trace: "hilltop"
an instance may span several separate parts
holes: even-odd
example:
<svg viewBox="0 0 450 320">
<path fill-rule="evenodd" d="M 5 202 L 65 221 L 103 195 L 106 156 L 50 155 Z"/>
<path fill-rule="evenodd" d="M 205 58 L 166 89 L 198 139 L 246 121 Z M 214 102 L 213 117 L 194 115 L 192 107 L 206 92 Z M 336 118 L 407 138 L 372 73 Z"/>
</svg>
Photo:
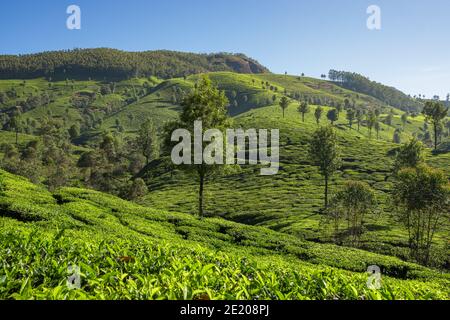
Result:
<svg viewBox="0 0 450 320">
<path fill-rule="evenodd" d="M 95 49 L 80 49 L 61 51 L 54 51 L 24 55 L 0 55 L 0 79 L 29 79 L 43 77 L 62 80 L 71 79 L 86 80 L 90 79 L 109 80 L 122 80 L 134 77 L 146 77 L 155 76 L 161 78 L 170 78 L 186 76 L 192 74 L 219 71 L 228 71 L 240 73 L 265 73 L 270 71 L 255 60 L 241 54 L 218 53 L 212 54 L 199 54 L 169 51 L 163 50 L 159 51 L 129 52 L 105 48 L 97 48 Z"/>
</svg>

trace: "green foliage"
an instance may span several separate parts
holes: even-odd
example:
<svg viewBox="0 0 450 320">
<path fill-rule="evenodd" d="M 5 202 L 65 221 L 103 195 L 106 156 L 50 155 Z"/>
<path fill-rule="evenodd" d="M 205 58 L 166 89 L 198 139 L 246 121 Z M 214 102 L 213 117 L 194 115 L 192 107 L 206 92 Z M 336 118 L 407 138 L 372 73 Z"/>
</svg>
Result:
<svg viewBox="0 0 450 320">
<path fill-rule="evenodd" d="M 289 105 L 289 99 L 287 97 L 283 96 L 280 101 L 279 104 L 280 108 L 281 107 L 283 114 L 283 119 L 285 115 L 285 111 Z"/>
<path fill-rule="evenodd" d="M 310 109 L 308 103 L 304 101 L 305 102 L 301 102 L 298 108 L 298 112 L 301 113 L 302 117 L 302 122 L 305 122 L 305 114 L 309 113 L 310 111 Z"/>
<path fill-rule="evenodd" d="M 160 145 L 157 133 L 152 121 L 148 120 L 143 123 L 139 129 L 137 138 L 136 143 L 141 152 L 146 159 L 146 164 L 148 165 L 150 161 L 159 157 L 160 151 Z"/>
<path fill-rule="evenodd" d="M 166 144 L 172 145 L 171 136 L 174 129 L 185 129 L 189 131 L 191 137 L 194 137 L 194 124 L 197 120 L 201 122 L 202 137 L 207 130 L 212 129 L 219 130 L 224 132 L 227 126 L 230 122 L 227 112 L 226 106 L 228 105 L 228 101 L 223 91 L 221 91 L 213 86 L 210 79 L 206 76 L 204 76 L 194 91 L 185 98 L 182 103 L 183 108 L 178 121 L 169 124 L 166 129 Z M 198 212 L 201 217 L 204 213 L 203 199 L 205 179 L 212 179 L 214 175 L 223 170 L 223 165 L 213 165 L 204 163 L 203 156 L 199 164 L 195 159 L 195 152 L 191 152 L 192 154 L 187 156 L 191 158 L 190 164 L 185 163 L 179 167 L 185 170 L 193 172 L 197 175 L 199 183 L 198 204 Z M 203 151 L 205 146 L 205 142 L 201 141 L 201 147 Z M 223 154 L 223 147 L 221 151 Z"/>
<path fill-rule="evenodd" d="M 411 114 L 406 124 L 402 125 L 403 112 L 388 108 L 383 101 L 323 80 L 269 74 L 242 74 L 220 72 L 208 74 L 212 81 L 236 106 L 228 110 L 239 128 L 280 128 L 280 174 L 270 179 L 259 177 L 257 167 L 242 166 L 239 172 L 209 180 L 204 196 L 206 213 L 259 227 L 249 227 L 218 219 L 193 219 L 188 215 L 174 212 L 198 213 L 197 188 L 191 177 L 171 165 L 166 157 L 153 161 L 142 171 L 146 161 L 136 145 L 137 130 L 150 117 L 156 130 L 178 117 L 180 106 L 173 104 L 174 96 L 178 105 L 190 93 L 201 76 L 195 75 L 163 81 L 155 78 L 134 78 L 115 82 L 70 80 L 49 82 L 42 79 L 0 81 L 0 91 L 6 98 L 0 106 L 0 127 L 9 131 L 0 131 L 0 154 L 1 166 L 7 170 L 27 177 L 36 183 L 50 185 L 54 189 L 62 185 L 91 187 L 128 198 L 135 177 L 143 177 L 151 192 L 136 200 L 156 210 L 129 205 L 116 198 L 82 189 L 63 189 L 51 195 L 42 190 L 36 191 L 18 178 L 8 178 L 4 185 L 15 185 L 13 193 L 7 186 L 7 198 L 0 208 L 0 225 L 10 230 L 35 226 L 56 234 L 55 225 L 72 239 L 86 239 L 86 243 L 101 241 L 106 233 L 117 240 L 118 235 L 133 243 L 149 238 L 191 248 L 199 244 L 211 250 L 225 252 L 234 258 L 249 257 L 254 260 L 279 261 L 285 270 L 292 270 L 312 262 L 311 271 L 332 267 L 354 272 L 365 272 L 369 263 L 381 266 L 384 274 L 401 279 L 418 279 L 420 288 L 436 288 L 434 280 L 442 276 L 428 269 L 399 260 L 412 261 L 408 253 L 408 235 L 406 229 L 394 219 L 388 197 L 393 188 L 393 180 L 389 179 L 397 146 L 391 143 L 394 132 L 399 140 L 408 141 L 414 136 L 431 146 L 430 132 L 424 128 L 424 116 Z M 358 125 L 369 128 L 366 118 L 367 111 L 373 108 L 380 119 L 379 141 L 368 141 L 366 131 L 348 130 L 348 122 L 343 116 L 335 122 L 336 136 L 343 157 L 341 169 L 330 179 L 331 189 L 340 190 L 346 180 L 364 181 L 373 188 L 378 200 L 378 215 L 365 215 L 364 232 L 356 244 L 342 237 L 342 245 L 357 245 L 361 250 L 319 243 L 332 242 L 326 225 L 322 224 L 322 178 L 309 160 L 307 144 L 317 127 L 314 113 L 305 113 L 301 124 L 296 104 L 289 105 L 284 111 L 284 119 L 276 107 L 283 94 L 288 99 L 307 102 L 313 110 L 326 115 L 329 110 L 344 105 L 347 110 L 356 110 Z M 430 255 L 430 264 L 441 269 L 445 268 L 448 254 L 444 246 L 448 233 L 446 221 L 436 233 Z M 445 131 L 439 128 L 442 152 L 434 154 L 424 149 L 427 162 L 449 174 L 449 153 L 445 153 Z M 8 126 L 9 121 L 17 112 L 13 106 L 21 105 L 17 146 L 15 129 Z M 70 128 L 78 123 L 80 127 L 79 137 L 68 141 Z M 415 282 L 408 281 L 394 284 L 394 291 L 403 291 L 406 286 L 415 286 Z M 59 159 L 63 160 L 64 167 L 75 171 L 56 171 Z M 414 291 L 414 295 L 425 299 L 430 292 Z M 74 163 L 79 160 L 79 167 L 69 166 L 66 157 Z M 53 137 L 63 137 L 64 143 L 57 143 Z M 64 156 L 56 149 L 64 150 Z M 39 202 L 45 193 L 44 202 Z"/>
<path fill-rule="evenodd" d="M 309 155 L 314 164 L 319 167 L 319 170 L 325 180 L 325 207 L 328 207 L 328 180 L 341 165 L 341 159 L 335 131 L 330 127 L 322 127 L 314 133 L 309 144 Z"/>
<path fill-rule="evenodd" d="M 104 78 L 113 79 L 126 79 L 140 76 L 144 77 L 155 76 L 163 78 L 181 77 L 190 74 L 217 71 L 230 71 L 246 73 L 257 73 L 269 71 L 254 60 L 241 54 L 236 55 L 219 53 L 210 55 L 163 51 L 129 52 L 104 48 L 96 49 L 78 49 L 66 51 L 55 51 L 36 54 L 16 56 L 6 55 L 0 56 L 0 73 L 2 79 L 29 79 L 41 77 L 46 77 L 54 79 L 86 79 L 94 78 L 103 80 Z"/>
<path fill-rule="evenodd" d="M 353 239 L 351 240 L 355 241 L 359 240 L 363 232 L 364 218 L 365 214 L 373 212 L 376 207 L 377 203 L 374 191 L 370 187 L 369 185 L 363 182 L 355 181 L 347 181 L 341 191 L 337 192 L 331 201 L 332 205 L 329 211 L 334 221 L 335 231 L 335 238 L 339 230 L 339 225 L 342 218 L 347 220 L 348 229 L 348 233 Z"/>
<path fill-rule="evenodd" d="M 449 203 L 450 205 L 450 184 L 446 176 L 442 171 L 430 168 L 424 165 L 420 165 L 415 168 L 409 168 L 403 169 L 397 174 L 393 196 L 394 202 L 397 206 L 397 212 L 408 231 L 409 239 L 409 243 L 413 256 L 420 262 L 425 264 L 429 263 L 430 251 L 436 231 L 450 218 Z"/>
<path fill-rule="evenodd" d="M 314 115 L 317 123 L 319 125 L 321 117 L 322 117 L 323 110 L 322 107 L 318 106 L 319 107 L 316 107 Z"/>
<path fill-rule="evenodd" d="M 435 102 L 427 101 L 422 111 L 423 115 L 425 116 L 426 120 L 431 122 L 434 128 L 434 147 L 436 151 L 438 144 L 439 131 L 438 128 L 440 127 L 441 123 L 447 115 L 449 109 L 444 107 L 444 105 L 439 102 Z"/>
<path fill-rule="evenodd" d="M 348 89 L 360 92 L 374 97 L 381 100 L 387 104 L 402 110 L 407 111 L 411 110 L 418 111 L 421 109 L 421 103 L 412 99 L 402 92 L 394 88 L 372 81 L 365 77 L 356 73 L 342 71 L 330 70 L 329 73 L 329 79 L 342 86 Z"/>
<path fill-rule="evenodd" d="M 295 237 L 263 228 L 242 225 L 224 220 L 207 218 L 197 219 L 187 214 L 149 209 L 102 193 L 84 189 L 64 188 L 53 194 L 16 176 L 0 171 L 0 179 L 4 186 L 0 194 L 0 255 L 5 258 L 0 261 L 0 299 L 190 299 L 206 294 L 212 299 L 448 299 L 449 278 L 444 274 L 394 258 L 373 254 L 360 250 L 302 241 Z M 375 263 L 383 269 L 382 289 L 375 291 L 367 288 L 367 266 Z M 80 266 L 81 288 L 73 290 L 67 288 L 68 266 Z"/>
<path fill-rule="evenodd" d="M 138 179 L 134 179 L 130 187 L 128 198 L 132 200 L 140 198 L 144 196 L 148 193 L 148 188 L 146 185 L 144 180 L 140 178 L 136 178 Z"/>
<path fill-rule="evenodd" d="M 353 121 L 355 120 L 356 114 L 355 110 L 352 108 L 348 108 L 346 114 L 346 118 L 348 121 L 350 129 L 352 129 Z"/>
<path fill-rule="evenodd" d="M 413 138 L 410 142 L 405 144 L 401 146 L 397 153 L 394 164 L 394 172 L 397 172 L 403 168 L 415 168 L 424 163 L 425 161 L 424 148 L 423 144 L 419 141 L 417 139 Z"/>
<path fill-rule="evenodd" d="M 333 126 L 335 121 L 336 122 L 339 118 L 339 113 L 337 109 L 332 109 L 328 111 L 327 116 L 328 120 L 330 121 Z"/>
</svg>

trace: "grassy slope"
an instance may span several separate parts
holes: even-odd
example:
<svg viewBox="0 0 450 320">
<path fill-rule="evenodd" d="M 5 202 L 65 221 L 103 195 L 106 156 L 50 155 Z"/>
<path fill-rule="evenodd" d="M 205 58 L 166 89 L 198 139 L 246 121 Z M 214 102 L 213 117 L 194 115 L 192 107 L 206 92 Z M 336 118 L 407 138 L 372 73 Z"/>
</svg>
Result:
<svg viewBox="0 0 450 320">
<path fill-rule="evenodd" d="M 329 239 L 329 235 L 321 224 L 322 218 L 319 211 L 323 204 L 323 181 L 317 170 L 309 161 L 307 155 L 307 143 L 310 136 L 317 127 L 312 110 L 303 124 L 294 104 L 286 111 L 286 118 L 282 119 L 280 107 L 273 106 L 251 111 L 240 116 L 235 119 L 236 126 L 263 128 L 280 128 L 281 143 L 280 174 L 270 177 L 259 176 L 259 169 L 255 167 L 244 167 L 241 172 L 227 177 L 222 177 L 208 184 L 206 190 L 206 211 L 213 215 L 219 215 L 235 221 L 264 226 L 310 239 L 325 241 Z M 361 133 L 354 129 L 350 130 L 343 119 L 336 123 L 344 162 L 342 169 L 333 178 L 331 185 L 331 192 L 335 191 L 348 179 L 362 180 L 367 182 L 376 190 L 381 209 L 387 213 L 376 216 L 377 220 L 367 216 L 367 232 L 364 237 L 362 244 L 364 248 L 406 257 L 406 236 L 403 230 L 389 215 L 388 194 L 391 189 L 391 181 L 385 178 L 390 175 L 393 159 L 387 154 L 398 146 L 390 142 L 394 129 L 384 125 L 378 141 L 374 137 L 369 140 L 367 127 L 361 127 Z M 181 174 L 173 175 L 169 173 L 148 179 L 152 191 L 145 199 L 146 205 L 167 210 L 172 210 L 196 213 L 196 182 Z M 450 154 L 435 156 L 428 153 L 428 162 L 432 165 L 442 168 L 450 175 Z M 407 124 L 405 132 L 411 132 L 420 120 L 416 118 Z M 439 245 L 443 244 L 449 230 L 440 234 Z M 402 139 L 406 140 L 411 135 L 405 134 Z M 327 121 L 322 118 L 322 125 Z"/>
<path fill-rule="evenodd" d="M 326 81 L 304 77 L 298 77 L 268 74 L 251 75 L 226 72 L 218 72 L 208 74 L 213 82 L 226 92 L 229 97 L 233 91 L 237 94 L 236 99 L 238 107 L 230 106 L 230 112 L 233 116 L 241 114 L 253 109 L 271 104 L 273 95 L 280 99 L 286 89 L 288 93 L 298 93 L 303 96 L 316 97 L 343 102 L 347 98 L 358 105 L 385 106 L 382 102 L 371 97 L 344 89 Z M 114 129 L 117 118 L 126 131 L 134 132 L 145 118 L 153 118 L 157 125 L 162 125 L 165 120 L 173 119 L 179 107 L 172 103 L 173 87 L 179 87 L 186 92 L 192 88 L 201 75 L 191 75 L 186 80 L 180 79 L 174 79 L 162 81 L 155 78 L 126 80 L 116 83 L 115 93 L 104 96 L 98 93 L 93 105 L 97 115 L 103 112 L 109 104 L 121 104 L 134 92 L 143 88 L 145 81 L 152 89 L 150 94 L 133 103 L 123 106 L 121 110 L 106 117 L 103 124 L 98 130 L 87 135 L 88 137 L 96 134 L 100 131 Z M 0 80 L 0 91 L 5 92 L 14 87 L 18 94 L 18 99 L 8 99 L 4 106 L 0 106 L 0 110 L 6 106 L 19 105 L 31 95 L 48 94 L 54 101 L 47 105 L 38 107 L 24 114 L 21 119 L 33 118 L 39 120 L 49 115 L 67 118 L 65 123 L 67 128 L 82 119 L 82 110 L 72 107 L 71 100 L 74 94 L 85 91 L 90 92 L 98 92 L 103 83 L 96 81 L 62 81 L 49 83 L 43 79 L 34 79 L 32 80 Z M 398 111 L 394 127 L 399 127 L 402 112 Z M 267 81 L 269 85 L 278 88 L 277 92 L 272 91 L 265 85 Z M 130 122 L 128 116 L 131 112 L 135 119 Z M 414 132 L 419 131 L 420 126 L 414 126 Z M 260 82 L 264 81 L 264 89 Z"/>
<path fill-rule="evenodd" d="M 312 112 L 306 116 L 306 123 L 301 123 L 294 103 L 288 109 L 286 119 L 281 119 L 281 111 L 276 105 L 263 108 L 254 108 L 270 100 L 275 92 L 262 88 L 261 81 L 278 88 L 276 95 L 280 98 L 285 89 L 289 92 L 297 92 L 303 95 L 324 97 L 342 101 L 347 98 L 361 105 L 383 105 L 379 100 L 340 88 L 326 81 L 310 78 L 268 74 L 250 75 L 219 72 L 208 75 L 228 95 L 235 90 L 239 107 L 231 107 L 231 113 L 237 116 L 236 123 L 245 127 L 280 128 L 282 135 L 282 169 L 278 176 L 270 178 L 259 177 L 251 168 L 245 169 L 240 174 L 220 180 L 208 187 L 207 199 L 208 211 L 237 221 L 268 226 L 275 229 L 315 239 L 322 233 L 318 211 L 321 205 L 322 181 L 315 168 L 311 167 L 306 158 L 305 145 L 308 138 L 316 127 Z M 101 127 L 91 132 L 86 132 L 83 141 L 87 143 L 97 138 L 99 133 L 106 130 L 115 130 L 115 123 L 118 118 L 127 135 L 134 133 L 144 119 L 152 118 L 158 127 L 176 117 L 180 107 L 172 104 L 173 89 L 180 86 L 186 93 L 202 75 L 194 75 L 185 79 L 173 79 L 161 82 L 157 79 L 134 79 L 116 83 L 116 93 L 102 97 L 99 93 L 94 104 L 99 113 L 109 102 L 126 100 L 126 93 L 141 88 L 146 82 L 153 86 L 150 94 L 106 117 Z M 365 180 L 378 190 L 383 204 L 391 183 L 383 181 L 390 170 L 391 159 L 385 156 L 395 146 L 390 143 L 395 129 L 402 127 L 400 119 L 402 112 L 397 110 L 391 127 L 383 124 L 379 141 L 367 140 L 368 132 L 364 126 L 360 132 L 347 129 L 344 111 L 337 125 L 342 139 L 345 160 L 344 171 L 336 176 L 335 186 L 341 184 L 344 179 L 352 177 Z M 42 106 L 24 114 L 23 119 L 30 117 L 40 119 L 48 114 L 63 116 L 69 110 L 66 127 L 81 119 L 81 110 L 71 107 L 70 102 L 72 94 L 81 91 L 97 92 L 102 84 L 95 81 L 53 82 L 51 88 L 44 79 L 26 80 L 25 86 L 21 80 L 0 80 L 0 88 L 3 92 L 14 86 L 22 99 L 31 93 L 39 94 L 45 91 L 53 96 L 56 101 L 47 106 Z M 163 176 L 149 181 L 154 192 L 147 198 L 147 204 L 160 208 L 195 213 L 195 186 L 188 182 L 179 184 L 177 179 L 185 179 L 177 175 L 173 179 Z M 403 245 L 404 236 L 390 218 L 383 217 L 381 225 L 375 224 L 367 235 L 368 247 L 381 236 L 387 242 Z M 406 141 L 423 127 L 423 116 L 410 118 L 402 134 L 402 140 Z M 449 154 L 431 157 L 429 163 L 448 170 Z M 11 141 L 12 134 L 1 133 Z M 128 117 L 129 113 L 134 115 L 132 122 Z M 24 141 L 30 137 L 23 135 Z M 235 186 L 240 187 L 234 193 Z M 231 199 L 243 199 L 238 202 Z"/>
<path fill-rule="evenodd" d="M 84 189 L 66 188 L 53 194 L 16 176 L 0 171 L 0 255 L 5 258 L 0 261 L 0 298 L 31 299 L 95 298 L 100 299 L 146 299 L 167 298 L 172 299 L 195 298 L 206 294 L 213 299 L 408 299 L 449 299 L 449 276 L 420 266 L 403 262 L 395 258 L 374 254 L 359 250 L 312 243 L 264 228 L 247 226 L 215 218 L 198 219 L 187 214 L 150 209 L 101 193 Z M 369 290 L 366 286 L 367 276 L 364 272 L 369 264 L 380 265 L 384 274 L 381 290 Z M 80 265 L 82 277 L 82 290 L 69 291 L 65 285 L 68 265 Z"/>
<path fill-rule="evenodd" d="M 237 174 L 219 179 L 207 186 L 207 212 L 223 216 L 230 220 L 266 227 L 283 233 L 282 237 L 293 235 L 292 242 L 303 238 L 318 241 L 328 241 L 329 234 L 318 213 L 322 203 L 322 179 L 306 157 L 306 144 L 309 137 L 316 128 L 312 112 L 306 116 L 306 122 L 302 123 L 296 109 L 297 103 L 290 106 L 285 120 L 281 118 L 281 109 L 277 106 L 255 108 L 272 97 L 273 91 L 262 89 L 261 80 L 278 88 L 277 97 L 281 97 L 285 89 L 307 95 L 319 95 L 343 101 L 345 97 L 365 105 L 383 105 L 376 99 L 342 89 L 324 81 L 314 79 L 275 75 L 249 75 L 226 73 L 209 74 L 213 81 L 229 94 L 236 90 L 239 107 L 231 111 L 238 126 L 264 128 L 280 128 L 282 141 L 280 174 L 274 177 L 260 177 L 258 168 L 245 167 Z M 360 132 L 348 129 L 343 113 L 337 125 L 344 156 L 343 170 L 336 175 L 332 183 L 332 192 L 348 178 L 359 179 L 369 182 L 376 190 L 382 207 L 386 212 L 377 222 L 368 216 L 367 231 L 361 244 L 363 248 L 382 253 L 404 257 L 407 251 L 405 245 L 406 239 L 403 231 L 390 216 L 386 200 L 391 183 L 384 180 L 389 173 L 392 160 L 386 154 L 396 146 L 390 143 L 395 129 L 401 127 L 401 111 L 396 111 L 393 126 L 382 125 L 379 141 L 369 140 L 367 129 L 363 126 Z M 100 112 L 109 102 L 125 100 L 125 91 L 141 87 L 145 80 L 155 86 L 149 95 L 132 104 L 127 105 L 120 111 L 107 117 L 99 129 L 86 135 L 94 137 L 101 131 L 113 129 L 118 118 L 128 134 L 132 134 L 143 120 L 148 117 L 153 118 L 158 126 L 175 117 L 180 107 L 172 104 L 173 87 L 178 86 L 186 90 L 194 85 L 199 76 L 191 76 L 186 79 L 174 79 L 162 82 L 156 79 L 135 79 L 118 83 L 116 87 L 116 93 L 103 97 L 99 95 L 94 104 Z M 72 83 L 54 82 L 50 89 L 46 80 L 27 80 L 25 87 L 21 81 L 0 80 L 0 90 L 5 91 L 13 85 L 22 96 L 19 100 L 32 93 L 52 92 L 56 101 L 48 106 L 39 107 L 23 115 L 24 119 L 31 117 L 39 119 L 47 115 L 50 109 L 52 115 L 63 115 L 69 107 L 68 127 L 75 121 L 81 120 L 81 111 L 70 106 L 70 97 L 77 91 L 98 91 L 102 83 L 91 81 Z M 164 174 L 148 180 L 152 191 L 143 203 L 157 209 L 161 215 L 166 216 L 166 211 L 187 212 L 196 212 L 196 185 L 182 174 Z M 370 254 L 362 251 L 355 251 L 361 256 L 356 269 L 346 263 L 355 260 L 354 256 L 344 259 L 342 253 L 353 250 L 309 243 L 306 250 L 295 251 L 290 249 L 301 247 L 297 243 L 282 246 L 281 251 L 310 262 L 334 266 L 354 271 L 364 271 Z M 181 237 L 203 242 L 205 238 L 213 244 L 213 250 L 222 248 L 217 239 L 201 234 L 200 230 L 192 230 L 181 230 Z M 423 127 L 423 117 L 409 119 L 402 135 L 403 142 Z M 431 165 L 445 169 L 449 173 L 450 154 L 435 156 L 428 154 L 428 161 Z M 236 246 L 228 243 L 242 242 L 241 235 L 249 233 L 247 228 L 225 239 L 227 252 Z M 99 229 L 97 220 L 81 229 L 85 235 L 94 236 Z M 110 229 L 102 227 L 112 236 L 123 233 L 111 230 L 128 231 L 115 224 Z M 245 248 L 254 257 L 261 249 L 255 243 L 264 241 L 249 241 L 256 249 Z M 0 131 L 1 140 L 12 142 L 14 134 Z M 15 227 L 24 227 L 28 230 L 31 224 L 24 225 L 5 218 L 5 226 L 12 222 Z M 438 235 L 437 242 L 439 246 L 448 238 L 448 231 Z M 128 120 L 130 111 L 134 116 L 133 123 Z M 83 214 L 90 214 L 92 207 L 87 207 Z M 45 227 L 50 233 L 54 233 L 54 227 Z M 270 251 L 279 246 L 269 243 Z M 20 135 L 25 141 L 33 136 Z M 274 236 L 277 240 L 282 235 L 277 232 Z M 175 238 L 170 235 L 166 240 L 170 242 Z M 223 234 L 216 235 L 223 242 Z M 316 252 L 323 250 L 322 254 L 316 257 Z M 215 233 L 222 227 L 214 226 Z M 318 250 L 311 250 L 312 246 L 317 246 Z M 287 256 L 282 254 L 283 264 Z M 141 237 L 143 232 L 135 231 Z M 101 235 L 99 241 L 108 235 Z M 243 100 L 244 94 L 249 100 Z M 222 223 L 232 223 L 218 220 Z"/>
</svg>

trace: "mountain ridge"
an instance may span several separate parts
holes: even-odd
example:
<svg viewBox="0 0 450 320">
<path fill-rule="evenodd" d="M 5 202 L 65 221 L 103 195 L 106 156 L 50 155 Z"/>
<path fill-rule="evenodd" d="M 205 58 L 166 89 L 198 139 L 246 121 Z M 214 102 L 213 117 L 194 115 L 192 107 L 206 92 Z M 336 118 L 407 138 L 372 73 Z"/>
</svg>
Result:
<svg viewBox="0 0 450 320">
<path fill-rule="evenodd" d="M 21 55 L 0 55 L 0 79 L 29 79 L 43 77 L 54 79 L 86 79 L 90 78 L 101 79 L 126 79 L 134 77 L 143 77 L 156 76 L 163 79 L 186 76 L 192 74 L 219 71 L 230 71 L 240 73 L 269 73 L 268 69 L 255 60 L 241 53 L 220 53 L 202 54 L 164 50 L 134 52 L 108 48 L 93 48 L 91 49 L 80 49 L 52 51 Z"/>
</svg>

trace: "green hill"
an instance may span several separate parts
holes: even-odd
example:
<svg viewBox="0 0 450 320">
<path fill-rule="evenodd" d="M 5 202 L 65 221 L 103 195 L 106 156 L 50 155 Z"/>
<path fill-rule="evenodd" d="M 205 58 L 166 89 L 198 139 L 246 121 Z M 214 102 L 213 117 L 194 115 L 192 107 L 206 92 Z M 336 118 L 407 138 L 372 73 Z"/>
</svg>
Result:
<svg viewBox="0 0 450 320">
<path fill-rule="evenodd" d="M 419 100 L 413 99 L 395 88 L 386 86 L 382 84 L 370 80 L 366 77 L 355 73 L 332 70 L 330 70 L 329 75 L 330 80 L 335 81 L 335 83 L 345 88 L 372 96 L 385 102 L 390 105 L 402 110 L 412 112 L 417 112 L 421 110 L 422 104 Z"/>
<path fill-rule="evenodd" d="M 95 49 L 79 49 L 63 51 L 55 51 L 16 56 L 10 55 L 0 55 L 0 79 L 30 79 L 43 77 L 62 80 L 69 79 L 110 79 L 121 80 L 133 77 L 145 77 L 154 76 L 162 78 L 170 78 L 184 76 L 195 73 L 218 71 L 231 71 L 241 73 L 257 73 L 268 72 L 268 70 L 256 61 L 241 54 L 218 53 L 214 54 L 200 54 L 166 51 L 127 52 L 108 48 L 99 48 Z"/>
<path fill-rule="evenodd" d="M 237 72 L 220 58 L 216 65 L 212 56 L 187 56 L 164 52 L 155 60 L 162 73 L 144 72 L 135 77 L 124 64 L 103 79 L 101 67 L 90 80 L 84 77 L 82 67 L 67 79 L 45 75 L 40 78 L 0 80 L 0 163 L 29 167 L 23 174 L 38 183 L 47 184 L 48 176 L 34 177 L 50 165 L 53 178 L 58 178 L 60 162 L 72 164 L 74 169 L 66 184 L 78 188 L 65 188 L 51 192 L 22 178 L 0 171 L 0 201 L 1 255 L 8 258 L 0 264 L 0 298 L 98 298 L 102 299 L 197 298 L 207 294 L 209 298 L 226 299 L 414 299 L 449 299 L 448 282 L 448 245 L 449 225 L 445 226 L 435 237 L 432 269 L 410 263 L 407 233 L 394 216 L 390 198 L 393 157 L 400 144 L 392 142 L 395 133 L 403 143 L 415 136 L 431 147 L 431 128 L 420 114 L 407 114 L 389 97 L 358 88 L 349 89 L 338 83 L 306 77 L 270 74 L 262 70 Z M 257 166 L 242 166 L 238 170 L 207 183 L 205 199 L 207 218 L 197 218 L 197 185 L 192 178 L 168 165 L 165 155 L 146 166 L 134 147 L 136 134 L 144 121 L 151 119 L 160 134 L 163 126 L 178 116 L 183 97 L 193 89 L 204 71 L 215 85 L 225 92 L 235 127 L 249 128 L 280 129 L 280 170 L 277 176 L 261 177 Z M 346 180 L 366 181 L 375 191 L 379 206 L 376 213 L 365 218 L 364 233 L 355 249 L 345 238 L 338 246 L 333 244 L 331 227 L 322 213 L 323 180 L 307 156 L 307 145 L 312 134 L 318 127 L 313 113 L 319 106 L 324 109 L 320 124 L 328 124 L 326 113 L 333 108 L 341 109 L 335 125 L 344 163 L 330 183 L 331 194 L 337 192 Z M 103 186 L 114 185 L 109 192 L 123 196 L 132 178 L 143 177 L 150 191 L 137 204 L 84 188 L 90 185 L 101 190 Z M 450 136 L 444 130 L 440 153 L 426 149 L 426 160 L 429 165 L 444 170 L 450 178 L 450 153 L 444 149 Z M 351 129 L 346 116 L 347 109 L 377 112 L 379 131 L 369 132 L 365 115 Z M 65 286 L 67 267 L 74 263 L 81 266 L 84 286 L 82 291 L 68 291 Z M 365 270 L 370 265 L 381 266 L 385 286 L 379 291 L 367 290 Z M 91 52 L 75 51 L 55 56 L 63 61 L 79 54 L 90 66 Z M 62 147 L 70 152 L 68 159 L 59 155 L 48 141 L 62 141 Z M 96 167 L 107 183 L 94 185 L 88 181 Z M 308 101 L 310 108 L 303 123 L 297 108 L 302 101 Z M 184 59 L 173 71 L 158 59 L 176 59 Z M 290 104 L 284 119 L 278 103 L 282 97 L 289 97 Z M 117 59 L 122 53 L 105 54 L 105 67 Z M 6 161 L 2 152 L 8 149 L 16 154 Z M 42 57 L 29 57 L 31 65 L 40 63 Z M 39 148 L 27 148 L 34 139 L 40 142 Z M 79 164 L 80 159 L 95 166 L 90 168 Z M 131 59 L 143 59 L 147 68 L 146 54 Z M 98 156 L 102 143 L 106 156 Z M 13 119 L 19 119 L 17 128 L 13 126 Z M 201 67 L 191 69 L 189 62 Z M 47 154 L 51 155 L 51 164 L 47 163 Z M 43 145 L 48 154 L 40 153 Z M 18 130 L 18 146 L 14 144 Z"/>
<path fill-rule="evenodd" d="M 196 218 L 188 214 L 151 209 L 91 190 L 68 188 L 52 193 L 25 180 L 0 170 L 0 251 L 3 258 L 0 264 L 0 299 L 89 299 L 198 299 L 205 296 L 209 299 L 449 299 L 449 276 L 417 265 L 403 262 L 395 258 L 374 254 L 359 250 L 309 242 L 264 228 L 247 226 L 215 218 Z M 371 264 L 377 264 L 383 271 L 381 290 L 368 290 L 366 269 Z M 69 290 L 66 284 L 69 266 L 79 266 L 81 274 L 81 290 Z"/>
<path fill-rule="evenodd" d="M 280 171 L 276 176 L 265 177 L 259 176 L 259 168 L 252 166 L 243 166 L 238 173 L 222 177 L 207 185 L 206 194 L 207 211 L 210 215 L 217 216 L 243 223 L 268 227 L 274 230 L 285 232 L 301 238 L 317 241 L 330 241 L 330 235 L 323 223 L 324 218 L 320 213 L 323 203 L 323 180 L 316 167 L 312 165 L 307 155 L 307 144 L 311 135 L 317 127 L 313 114 L 315 109 L 306 115 L 304 124 L 296 108 L 297 104 L 292 104 L 287 111 L 284 120 L 279 106 L 272 106 L 250 111 L 235 118 L 235 126 L 246 128 L 280 128 Z M 368 217 L 367 230 L 361 244 L 363 248 L 377 252 L 405 257 L 407 253 L 407 236 L 390 214 L 389 197 L 393 182 L 389 177 L 392 171 L 393 159 L 390 155 L 398 146 L 391 142 L 394 127 L 383 125 L 377 141 L 375 132 L 370 140 L 367 128 L 363 126 L 360 131 L 349 128 L 346 120 L 339 120 L 336 125 L 344 162 L 340 170 L 331 183 L 332 192 L 336 192 L 345 180 L 363 180 L 376 190 L 380 208 L 384 214 Z M 162 209 L 195 213 L 197 209 L 196 183 L 181 173 L 165 172 L 161 169 L 154 174 L 151 169 L 144 174 L 151 190 L 145 200 L 146 205 Z M 450 177 L 450 153 L 433 155 L 428 151 L 427 160 L 433 166 L 443 168 Z M 402 138 L 405 142 L 411 137 L 408 133 L 419 127 L 424 118 L 418 117 L 408 122 Z M 448 230 L 437 240 L 440 246 L 444 245 Z M 329 121 L 322 119 L 322 124 Z"/>
</svg>

